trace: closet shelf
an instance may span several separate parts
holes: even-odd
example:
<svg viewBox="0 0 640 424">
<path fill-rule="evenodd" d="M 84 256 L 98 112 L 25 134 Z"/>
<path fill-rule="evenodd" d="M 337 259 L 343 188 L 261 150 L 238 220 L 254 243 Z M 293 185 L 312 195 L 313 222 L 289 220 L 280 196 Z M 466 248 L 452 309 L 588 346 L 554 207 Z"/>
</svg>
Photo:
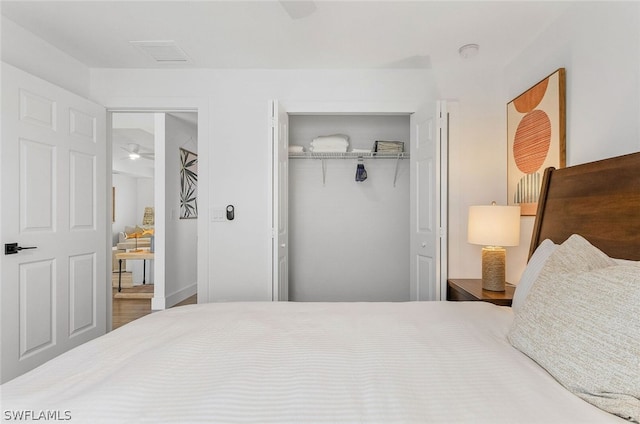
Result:
<svg viewBox="0 0 640 424">
<path fill-rule="evenodd" d="M 322 175 L 323 187 L 326 182 L 326 164 L 325 160 L 330 159 L 356 159 L 360 162 L 364 159 L 395 159 L 396 161 L 393 183 L 394 188 L 396 185 L 400 160 L 409 158 L 410 156 L 408 152 L 399 152 L 395 153 L 385 152 L 318 152 L 289 152 L 289 159 L 319 159 L 322 163 Z"/>
<path fill-rule="evenodd" d="M 292 159 L 358 159 L 362 158 L 365 159 L 405 159 L 410 157 L 408 152 L 393 153 L 371 152 L 293 152 L 289 152 L 289 158 Z"/>
</svg>

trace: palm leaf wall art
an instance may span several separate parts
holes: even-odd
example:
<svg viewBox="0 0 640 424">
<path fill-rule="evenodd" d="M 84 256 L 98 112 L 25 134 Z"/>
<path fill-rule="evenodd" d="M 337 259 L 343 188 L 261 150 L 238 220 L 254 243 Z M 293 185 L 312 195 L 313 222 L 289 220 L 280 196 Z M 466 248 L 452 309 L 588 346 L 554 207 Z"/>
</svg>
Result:
<svg viewBox="0 0 640 424">
<path fill-rule="evenodd" d="M 180 147 L 180 219 L 190 219 L 197 218 L 198 214 L 197 207 L 197 182 L 198 178 L 197 165 L 197 154 L 184 149 Z"/>
</svg>

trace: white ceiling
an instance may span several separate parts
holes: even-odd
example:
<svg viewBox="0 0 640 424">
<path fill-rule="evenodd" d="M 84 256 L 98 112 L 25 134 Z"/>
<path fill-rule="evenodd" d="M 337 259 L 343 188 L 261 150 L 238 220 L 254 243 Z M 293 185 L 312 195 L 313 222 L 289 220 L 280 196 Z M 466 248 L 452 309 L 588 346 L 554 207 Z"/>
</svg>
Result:
<svg viewBox="0 0 640 424">
<path fill-rule="evenodd" d="M 112 114 L 112 127 L 111 131 L 112 143 L 112 169 L 114 173 L 122 174 L 134 177 L 142 177 L 149 178 L 153 177 L 155 161 L 153 156 L 154 152 L 155 122 L 153 113 L 125 112 L 117 112 Z M 197 113 L 189 112 L 173 112 L 168 114 L 193 126 L 197 126 Z M 131 144 L 137 145 L 141 157 L 133 160 L 128 156 L 131 149 Z"/>
<path fill-rule="evenodd" d="M 122 174 L 137 177 L 153 177 L 154 173 L 154 160 L 144 156 L 134 160 L 129 158 L 130 144 L 137 144 L 140 153 L 154 153 L 154 136 L 155 130 L 154 115 L 151 113 L 113 113 L 111 134 L 112 140 L 112 169 L 114 173 Z"/>
<path fill-rule="evenodd" d="M 461 60 L 457 50 L 463 45 L 474 42 L 480 45 L 480 53 L 473 59 L 477 64 L 490 63 L 494 66 L 505 65 L 573 3 L 566 1 L 395 1 L 272 1 L 92 1 L 12 1 L 0 0 L 0 11 L 3 16 L 28 30 L 91 68 L 154 68 L 287 69 L 409 68 L 446 70 Z M 153 152 L 153 131 L 148 124 L 128 122 L 114 129 L 114 169 L 133 175 L 144 168 L 144 175 L 153 175 L 153 161 L 140 158 L 133 167 L 122 148 L 136 141 L 144 152 Z M 191 61 L 185 64 L 164 64 L 153 61 L 130 41 L 174 40 Z"/>
<path fill-rule="evenodd" d="M 480 45 L 480 54 L 474 60 L 503 64 L 517 54 L 572 3 L 564 1 L 541 1 L 535 2 L 513 1 L 390 1 L 316 1 L 309 16 L 298 18 L 291 17 L 291 8 L 302 10 L 311 2 L 287 4 L 287 9 L 278 1 L 39 1 L 1 1 L 0 6 L 3 15 L 92 68 L 161 68 L 165 67 L 307 69 L 312 68 L 446 68 L 451 61 L 459 61 L 458 47 L 473 42 Z M 190 63 L 179 65 L 157 64 L 129 43 L 129 41 L 174 40 L 190 59 Z"/>
</svg>

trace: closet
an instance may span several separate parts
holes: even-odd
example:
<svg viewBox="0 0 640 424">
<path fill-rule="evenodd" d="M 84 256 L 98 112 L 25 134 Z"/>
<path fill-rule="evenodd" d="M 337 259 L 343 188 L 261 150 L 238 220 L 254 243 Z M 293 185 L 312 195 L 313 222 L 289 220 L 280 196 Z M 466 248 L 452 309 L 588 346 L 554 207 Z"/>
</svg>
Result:
<svg viewBox="0 0 640 424">
<path fill-rule="evenodd" d="M 410 299 L 410 162 L 409 158 L 410 118 L 408 114 L 344 115 L 301 115 L 289 114 L 289 146 L 303 146 L 306 153 L 289 153 L 288 168 L 288 212 L 289 234 L 288 256 L 289 300 L 298 301 L 406 301 Z M 349 153 L 314 154 L 309 152 L 310 143 L 315 137 L 342 134 L 349 136 Z M 373 149 L 375 141 L 398 141 L 404 143 L 404 154 L 351 153 L 352 149 L 362 150 Z M 356 170 L 358 163 L 364 166 L 367 176 L 364 181 L 356 182 Z"/>
</svg>

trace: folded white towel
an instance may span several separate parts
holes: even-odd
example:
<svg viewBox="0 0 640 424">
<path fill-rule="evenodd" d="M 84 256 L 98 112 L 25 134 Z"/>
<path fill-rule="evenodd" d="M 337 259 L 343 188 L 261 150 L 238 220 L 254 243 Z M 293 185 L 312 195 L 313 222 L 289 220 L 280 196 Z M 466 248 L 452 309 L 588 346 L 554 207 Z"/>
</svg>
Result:
<svg viewBox="0 0 640 424">
<path fill-rule="evenodd" d="M 288 147 L 288 151 L 292 153 L 299 153 L 304 152 L 304 148 L 303 146 L 295 145 L 289 145 Z"/>
<path fill-rule="evenodd" d="M 337 134 L 336 135 L 320 136 L 315 138 L 310 142 L 311 146 L 336 147 L 349 146 L 349 137 L 345 135 Z"/>
<path fill-rule="evenodd" d="M 333 135 L 329 135 L 319 136 L 315 138 L 314 139 L 314 140 L 333 139 L 337 139 L 349 141 L 349 136 L 344 134 L 331 134 Z"/>
<path fill-rule="evenodd" d="M 343 152 L 347 152 L 347 146 L 311 146 L 309 150 L 312 152 L 317 153 L 326 153 Z"/>
<path fill-rule="evenodd" d="M 360 149 L 354 148 L 353 147 L 352 152 L 357 153 L 371 153 L 371 149 Z"/>
</svg>

